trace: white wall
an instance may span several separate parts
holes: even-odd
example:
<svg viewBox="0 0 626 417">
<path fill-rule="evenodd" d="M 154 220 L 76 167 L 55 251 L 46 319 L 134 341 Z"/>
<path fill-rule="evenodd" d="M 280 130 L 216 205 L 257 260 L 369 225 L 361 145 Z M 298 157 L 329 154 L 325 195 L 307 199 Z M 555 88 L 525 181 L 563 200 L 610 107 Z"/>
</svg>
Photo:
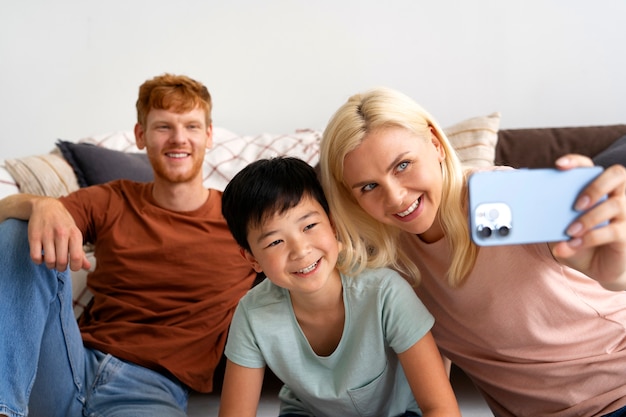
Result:
<svg viewBox="0 0 626 417">
<path fill-rule="evenodd" d="M 138 86 L 146 79 L 164 72 L 185 73 L 206 83 L 215 99 L 214 123 L 243 134 L 290 132 L 298 128 L 323 128 L 333 111 L 351 94 L 378 85 L 387 85 L 408 93 L 435 115 L 444 126 L 471 116 L 501 111 L 503 128 L 626 123 L 626 2 L 622 0 L 471 0 L 376 0 L 180 0 L 176 2 L 161 0 L 0 0 L 0 158 L 17 157 L 51 150 L 57 138 L 72 140 L 95 134 L 132 129 L 135 120 L 134 105 Z"/>
</svg>

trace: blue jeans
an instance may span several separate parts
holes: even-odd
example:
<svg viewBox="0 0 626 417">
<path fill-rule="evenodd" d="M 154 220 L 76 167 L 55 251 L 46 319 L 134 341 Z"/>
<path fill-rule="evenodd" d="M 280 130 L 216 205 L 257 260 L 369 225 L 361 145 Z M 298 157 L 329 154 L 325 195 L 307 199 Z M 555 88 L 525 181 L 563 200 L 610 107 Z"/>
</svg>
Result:
<svg viewBox="0 0 626 417">
<path fill-rule="evenodd" d="M 70 417 L 129 416 L 135 417 L 172 416 L 186 416 L 188 389 L 180 383 L 157 372 L 118 359 L 110 355 L 84 347 L 73 311 L 70 271 L 59 272 L 33 263 L 30 258 L 26 222 L 10 219 L 0 223 L 0 413 L 13 417 L 22 416 Z"/>
</svg>

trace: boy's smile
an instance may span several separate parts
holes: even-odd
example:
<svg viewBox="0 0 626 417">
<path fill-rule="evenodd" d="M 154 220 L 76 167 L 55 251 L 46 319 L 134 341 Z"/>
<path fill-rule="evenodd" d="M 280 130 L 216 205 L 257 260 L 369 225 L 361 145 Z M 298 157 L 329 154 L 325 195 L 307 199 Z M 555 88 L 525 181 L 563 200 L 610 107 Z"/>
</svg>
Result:
<svg viewBox="0 0 626 417">
<path fill-rule="evenodd" d="M 291 291 L 309 293 L 323 290 L 330 277 L 339 275 L 336 266 L 339 247 L 331 221 L 321 205 L 306 194 L 295 207 L 288 209 L 283 213 L 276 213 L 263 220 L 261 226 L 248 229 L 248 240 L 252 253 L 246 251 L 245 255 L 258 272 L 262 271 L 275 284 Z"/>
</svg>

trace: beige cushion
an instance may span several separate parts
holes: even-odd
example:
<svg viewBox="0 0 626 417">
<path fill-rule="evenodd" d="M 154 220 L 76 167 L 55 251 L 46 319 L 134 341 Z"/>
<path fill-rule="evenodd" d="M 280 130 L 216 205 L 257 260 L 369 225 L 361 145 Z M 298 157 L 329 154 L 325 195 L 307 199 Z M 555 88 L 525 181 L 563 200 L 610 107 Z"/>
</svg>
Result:
<svg viewBox="0 0 626 417">
<path fill-rule="evenodd" d="M 496 147 L 498 139 L 498 133 L 500 122 L 500 113 L 494 111 L 491 115 L 475 117 L 462 121 L 443 129 L 445 133 L 458 155 L 461 161 L 465 167 L 482 167 L 494 165 Z"/>
<path fill-rule="evenodd" d="M 67 163 L 65 159 L 56 153 L 32 156 L 15 159 L 7 159 L 5 162 L 7 171 L 11 174 L 22 193 L 26 193 L 47 196 L 58 197 L 69 194 L 79 188 L 75 174 L 71 166 Z"/>
</svg>

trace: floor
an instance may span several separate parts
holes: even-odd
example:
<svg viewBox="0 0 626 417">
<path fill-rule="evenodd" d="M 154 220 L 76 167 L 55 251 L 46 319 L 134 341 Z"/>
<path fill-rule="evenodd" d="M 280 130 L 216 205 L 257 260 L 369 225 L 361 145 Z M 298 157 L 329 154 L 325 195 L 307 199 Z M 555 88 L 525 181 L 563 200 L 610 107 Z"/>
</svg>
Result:
<svg viewBox="0 0 626 417">
<path fill-rule="evenodd" d="M 457 396 L 461 411 L 463 417 L 488 417 L 493 415 L 468 378 L 457 368 L 453 367 L 451 375 L 451 382 Z M 217 416 L 219 407 L 219 394 L 203 394 L 193 393 L 190 398 L 188 413 L 188 417 L 208 417 Z M 278 391 L 278 384 L 272 384 L 268 387 L 265 386 L 257 414 L 260 417 L 277 417 L 278 413 L 278 401 L 276 395 Z"/>
</svg>

